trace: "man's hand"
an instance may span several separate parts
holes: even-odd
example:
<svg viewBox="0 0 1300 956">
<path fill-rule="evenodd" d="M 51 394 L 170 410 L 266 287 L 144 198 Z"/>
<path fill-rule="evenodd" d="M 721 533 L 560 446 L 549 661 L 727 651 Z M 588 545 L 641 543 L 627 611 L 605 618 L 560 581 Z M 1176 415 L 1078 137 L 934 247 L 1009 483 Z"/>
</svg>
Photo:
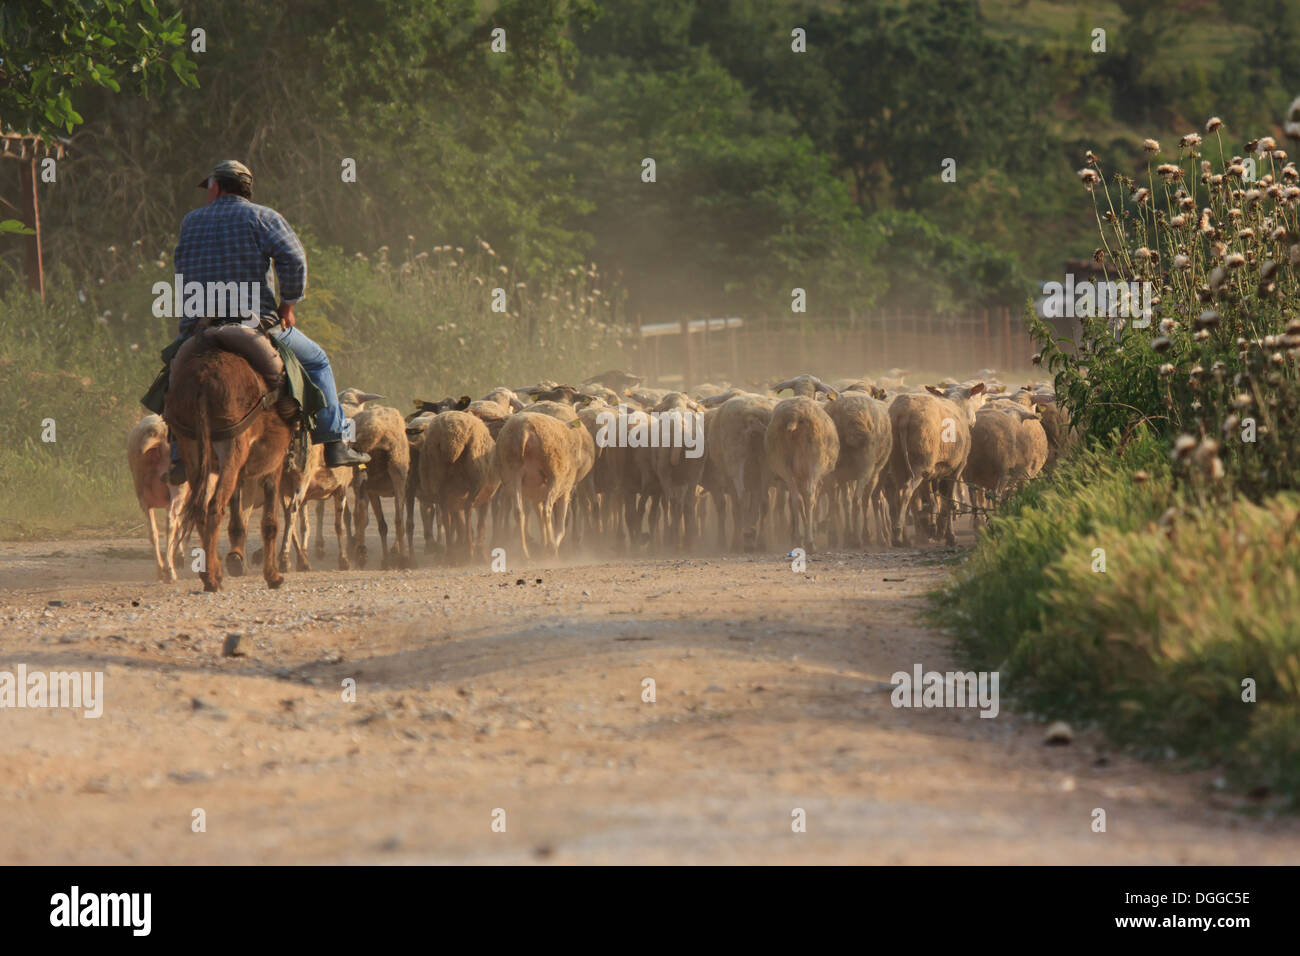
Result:
<svg viewBox="0 0 1300 956">
<path fill-rule="evenodd" d="M 277 313 L 280 317 L 284 328 L 289 329 L 293 328 L 296 323 L 296 319 L 293 308 L 293 304 L 289 303 L 281 303 L 277 309 Z"/>
</svg>

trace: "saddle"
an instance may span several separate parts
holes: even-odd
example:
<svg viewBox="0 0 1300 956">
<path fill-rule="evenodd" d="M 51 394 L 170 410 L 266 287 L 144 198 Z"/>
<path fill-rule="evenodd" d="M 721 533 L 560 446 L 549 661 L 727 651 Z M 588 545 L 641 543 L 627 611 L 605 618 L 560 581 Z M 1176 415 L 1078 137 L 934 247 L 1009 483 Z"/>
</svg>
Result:
<svg viewBox="0 0 1300 956">
<path fill-rule="evenodd" d="M 165 365 L 140 403 L 166 420 L 164 404 L 173 368 L 178 368 L 196 352 L 211 347 L 241 355 L 262 378 L 266 386 L 266 392 L 261 401 L 253 406 L 240 422 L 212 434 L 215 441 L 231 437 L 249 425 L 259 409 L 273 411 L 286 421 L 298 424 L 297 435 L 290 452 L 301 467 L 305 463 L 311 428 L 316 412 L 326 406 L 324 394 L 308 377 L 294 353 L 285 345 L 262 330 L 235 323 L 214 324 L 204 318 L 195 333 L 185 340 L 171 342 L 160 354 Z M 168 422 L 170 428 L 178 430 L 175 423 Z"/>
<path fill-rule="evenodd" d="M 257 329 L 234 323 L 226 323 L 218 325 L 200 325 L 199 330 L 183 342 L 170 362 L 171 369 L 177 369 L 197 351 L 215 348 L 238 354 L 262 377 L 269 392 L 278 393 L 285 382 L 285 361 L 271 338 Z"/>
</svg>

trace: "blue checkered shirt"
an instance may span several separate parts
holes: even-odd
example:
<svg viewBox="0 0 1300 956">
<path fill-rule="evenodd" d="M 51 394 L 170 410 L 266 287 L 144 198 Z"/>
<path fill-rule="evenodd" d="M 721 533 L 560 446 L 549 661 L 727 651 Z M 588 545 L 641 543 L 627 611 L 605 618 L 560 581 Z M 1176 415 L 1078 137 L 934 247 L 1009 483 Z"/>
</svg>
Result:
<svg viewBox="0 0 1300 956">
<path fill-rule="evenodd" d="M 304 296 L 307 270 L 305 252 L 299 239 L 283 217 L 273 210 L 232 194 L 221 194 L 209 204 L 191 211 L 184 217 L 174 256 L 175 268 L 185 282 L 216 283 L 260 283 L 260 314 L 269 319 L 277 317 L 272 272 L 279 281 L 280 300 L 285 303 L 295 303 Z M 179 329 L 181 335 L 189 335 L 198 318 L 181 316 Z"/>
</svg>

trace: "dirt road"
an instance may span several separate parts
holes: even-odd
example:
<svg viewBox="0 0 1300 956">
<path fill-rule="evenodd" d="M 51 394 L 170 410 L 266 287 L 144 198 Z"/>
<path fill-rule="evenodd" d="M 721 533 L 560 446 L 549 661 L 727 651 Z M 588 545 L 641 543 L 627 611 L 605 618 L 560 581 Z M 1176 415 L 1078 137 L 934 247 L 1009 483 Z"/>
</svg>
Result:
<svg viewBox="0 0 1300 956">
<path fill-rule="evenodd" d="M 1004 708 L 994 720 L 969 709 L 895 709 L 888 682 L 894 671 L 953 669 L 946 640 L 920 623 L 921 597 L 947 574 L 942 551 L 815 555 L 802 575 L 777 555 L 600 560 L 581 567 L 296 573 L 274 594 L 256 577 L 228 580 L 229 591 L 205 596 L 192 572 L 175 585 L 155 585 L 146 542 L 132 538 L 0 546 L 0 670 L 104 671 L 104 711 L 98 720 L 66 709 L 0 709 L 0 863 L 514 862 L 1157 863 L 1293 863 L 1300 859 L 1300 824 L 1231 811 L 1215 796 L 1210 773 L 1179 773 L 1138 763 L 1085 733 L 1067 747 L 1044 747 L 1042 726 Z M 222 641 L 232 631 L 245 635 L 249 656 L 222 657 Z M 1091 831 L 1094 807 L 1107 811 L 1106 833 Z M 806 815 L 806 833 L 791 830 L 796 808 Z M 655 701 L 642 701 L 645 678 L 655 681 Z M 355 703 L 344 700 L 347 678 L 355 680 Z"/>
</svg>

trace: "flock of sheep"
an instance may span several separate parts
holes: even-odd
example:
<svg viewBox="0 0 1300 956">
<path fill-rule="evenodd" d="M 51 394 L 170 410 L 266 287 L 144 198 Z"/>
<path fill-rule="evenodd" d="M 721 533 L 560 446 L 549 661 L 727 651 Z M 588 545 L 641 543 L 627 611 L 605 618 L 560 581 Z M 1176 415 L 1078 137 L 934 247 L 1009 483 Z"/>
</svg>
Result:
<svg viewBox="0 0 1300 956">
<path fill-rule="evenodd" d="M 340 569 L 366 565 L 369 512 L 376 515 L 384 568 L 411 565 L 415 514 L 422 518 L 426 551 L 439 551 L 453 564 L 487 558 L 488 548 L 518 546 L 522 559 L 598 544 L 635 551 L 653 544 L 678 551 L 693 548 L 711 516 L 722 550 L 814 549 L 819 540 L 841 548 L 866 546 L 871 539 L 902 546 L 909 518 L 919 535 L 953 544 L 953 516 L 967 488 L 975 519 L 1012 486 L 1033 478 L 1057 456 L 1070 436 L 1069 420 L 1047 383 L 1007 389 L 988 372 L 970 381 L 911 387 L 900 378 L 824 381 L 807 373 L 756 391 L 704 384 L 687 393 L 643 387 L 627 372 L 605 372 L 576 387 L 547 381 L 519 390 L 498 386 L 482 397 L 423 402 L 406 418 L 372 394 L 349 388 L 339 396 L 355 426 L 355 446 L 372 457 L 365 469 L 325 469 L 319 446 L 314 446 L 304 469 L 286 466 L 281 567 L 293 549 L 299 569 L 307 569 L 311 529 L 306 504 L 334 500 Z M 132 428 L 127 454 L 162 580 L 172 580 L 188 487 L 167 485 L 167 427 L 152 414 Z M 621 439 L 653 420 L 689 435 L 692 424 L 702 427 L 703 455 L 671 442 L 658 447 Z M 231 502 L 242 518 L 225 561 L 227 573 L 243 573 L 243 533 L 255 494 Z M 152 510 L 168 508 L 166 543 L 161 545 Z M 390 546 L 382 499 L 392 498 L 394 535 Z M 627 428 L 601 428 L 616 415 Z"/>
</svg>

